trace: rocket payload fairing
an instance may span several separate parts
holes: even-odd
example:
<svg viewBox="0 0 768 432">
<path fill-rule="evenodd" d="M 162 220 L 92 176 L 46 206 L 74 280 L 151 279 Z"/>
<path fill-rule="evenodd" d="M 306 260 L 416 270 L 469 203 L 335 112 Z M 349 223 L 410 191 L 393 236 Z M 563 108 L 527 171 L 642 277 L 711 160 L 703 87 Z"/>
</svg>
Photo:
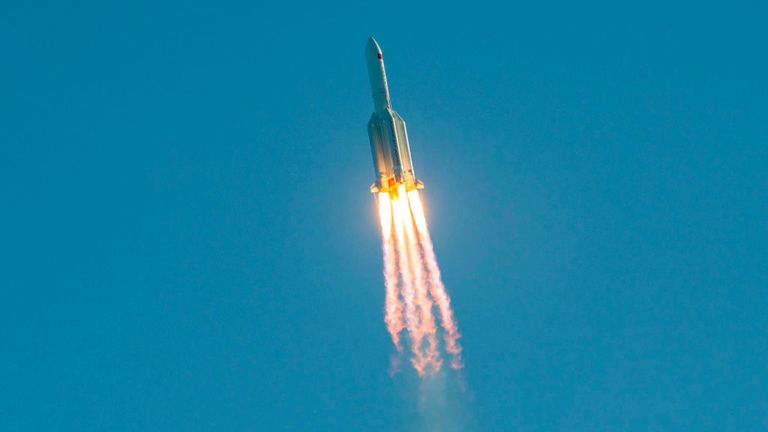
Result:
<svg viewBox="0 0 768 432">
<path fill-rule="evenodd" d="M 423 183 L 415 177 L 410 151 L 405 122 L 391 107 L 390 98 L 382 52 L 380 47 L 374 38 L 370 37 L 366 46 L 366 59 L 374 104 L 374 111 L 368 123 L 368 130 L 376 178 L 375 182 L 371 186 L 371 192 L 396 192 L 399 185 L 403 184 L 407 190 L 419 189 L 423 188 Z"/>
</svg>

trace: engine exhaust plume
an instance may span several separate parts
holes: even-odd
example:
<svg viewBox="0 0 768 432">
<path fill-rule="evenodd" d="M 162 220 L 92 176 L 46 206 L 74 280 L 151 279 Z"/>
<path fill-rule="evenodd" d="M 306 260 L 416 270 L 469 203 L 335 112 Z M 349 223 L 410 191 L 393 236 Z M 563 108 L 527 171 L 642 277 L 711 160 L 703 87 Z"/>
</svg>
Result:
<svg viewBox="0 0 768 432">
<path fill-rule="evenodd" d="M 402 305 L 398 297 L 397 281 L 397 275 L 395 259 L 395 248 L 394 239 L 392 235 L 392 207 L 387 193 L 380 193 L 378 197 L 379 199 L 379 212 L 382 235 L 382 241 L 385 287 L 385 322 L 393 343 L 399 353 L 402 349 L 400 338 L 400 333 L 403 329 L 402 314 L 403 314 Z"/>
<path fill-rule="evenodd" d="M 392 200 L 392 205 L 394 212 L 394 220 L 399 273 L 402 286 L 402 295 L 404 299 L 405 307 L 405 319 L 410 340 L 411 350 L 413 354 L 412 363 L 414 367 L 420 375 L 424 375 L 426 366 L 425 360 L 421 348 L 423 338 L 423 334 L 417 309 L 412 268 L 409 260 L 405 237 L 406 214 L 409 214 L 408 210 L 401 205 L 405 203 L 400 200 Z"/>
<path fill-rule="evenodd" d="M 450 304 L 450 299 L 442 282 L 440 271 L 438 266 L 420 198 L 418 191 L 414 190 L 408 193 L 408 198 L 419 233 L 420 240 L 423 246 L 426 263 L 430 277 L 429 286 L 431 294 L 438 306 L 442 326 L 445 330 L 444 338 L 446 346 L 446 351 L 452 355 L 451 366 L 456 369 L 461 368 L 463 364 L 461 357 L 461 347 L 458 342 L 460 336 Z"/>
<path fill-rule="evenodd" d="M 441 331 L 445 351 L 450 357 L 450 366 L 457 369 L 462 367 L 461 350 L 458 340 L 460 336 L 447 292 L 442 282 L 440 272 L 429 233 L 422 204 L 417 190 L 406 191 L 405 184 L 399 184 L 395 192 L 382 192 L 378 193 L 379 216 L 381 225 L 384 263 L 385 295 L 385 323 L 396 350 L 402 352 L 401 330 L 406 330 L 407 340 L 411 355 L 410 362 L 420 377 L 439 373 L 443 363 L 438 338 Z M 435 308 L 439 314 L 440 330 L 437 324 Z"/>
</svg>

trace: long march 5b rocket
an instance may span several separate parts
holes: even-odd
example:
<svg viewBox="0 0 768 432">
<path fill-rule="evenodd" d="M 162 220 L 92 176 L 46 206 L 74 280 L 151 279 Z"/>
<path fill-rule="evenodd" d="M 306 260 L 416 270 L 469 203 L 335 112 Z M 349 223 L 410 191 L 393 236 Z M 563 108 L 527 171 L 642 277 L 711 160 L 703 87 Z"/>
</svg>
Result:
<svg viewBox="0 0 768 432">
<path fill-rule="evenodd" d="M 368 130 L 376 178 L 375 182 L 371 186 L 371 192 L 396 192 L 400 185 L 405 185 L 406 190 L 420 189 L 424 186 L 420 180 L 416 179 L 411 158 L 406 126 L 404 120 L 392 109 L 382 52 L 380 47 L 374 38 L 370 37 L 366 46 L 366 59 L 374 105 L 374 111 L 368 123 Z"/>
</svg>

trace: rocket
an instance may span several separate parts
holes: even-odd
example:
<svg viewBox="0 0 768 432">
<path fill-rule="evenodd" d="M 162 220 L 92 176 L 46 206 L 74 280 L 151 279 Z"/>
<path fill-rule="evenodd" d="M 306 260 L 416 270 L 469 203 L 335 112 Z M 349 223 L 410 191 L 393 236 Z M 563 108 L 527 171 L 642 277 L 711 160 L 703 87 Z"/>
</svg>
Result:
<svg viewBox="0 0 768 432">
<path fill-rule="evenodd" d="M 368 130 L 375 173 L 375 181 L 370 188 L 372 193 L 381 192 L 395 193 L 400 185 L 405 185 L 406 190 L 423 189 L 423 183 L 415 177 L 410 151 L 406 125 L 403 119 L 392 109 L 382 51 L 375 39 L 370 36 L 366 46 L 365 53 L 374 105 L 374 110 L 368 123 Z"/>
</svg>

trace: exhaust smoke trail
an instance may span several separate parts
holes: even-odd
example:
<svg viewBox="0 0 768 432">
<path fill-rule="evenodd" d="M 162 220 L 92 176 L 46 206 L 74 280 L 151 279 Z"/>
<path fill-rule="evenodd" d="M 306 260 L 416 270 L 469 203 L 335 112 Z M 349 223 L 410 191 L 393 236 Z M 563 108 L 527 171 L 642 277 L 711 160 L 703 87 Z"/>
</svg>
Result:
<svg viewBox="0 0 768 432">
<path fill-rule="evenodd" d="M 446 346 L 446 351 L 452 355 L 451 366 L 455 369 L 460 369 L 463 365 L 461 358 L 461 346 L 457 343 L 460 336 L 450 305 L 450 299 L 442 282 L 440 271 L 438 266 L 420 198 L 418 191 L 414 190 L 408 193 L 408 199 L 411 205 L 419 235 L 422 242 L 430 280 L 430 293 L 437 303 L 440 314 L 441 324 L 445 331 L 444 339 Z"/>
<path fill-rule="evenodd" d="M 392 340 L 398 352 L 402 351 L 399 334 L 403 328 L 402 317 L 402 306 L 398 297 L 397 282 L 397 272 L 395 263 L 394 240 L 392 234 L 392 208 L 388 194 L 379 194 L 379 211 L 382 233 L 382 243 L 384 267 L 384 273 L 386 294 L 385 301 L 385 321 Z"/>
<path fill-rule="evenodd" d="M 402 290 L 401 294 L 404 300 L 405 306 L 405 319 L 407 327 L 407 332 L 410 338 L 411 351 L 413 352 L 412 364 L 420 375 L 424 375 L 426 366 L 424 356 L 421 347 L 423 339 L 423 335 L 417 310 L 411 264 L 409 260 L 406 246 L 405 233 L 406 214 L 409 210 L 401 205 L 404 203 L 400 200 L 393 200 L 391 202 L 394 212 L 394 221 L 396 237 L 396 246 L 398 258 L 397 262 L 399 271 Z"/>
<path fill-rule="evenodd" d="M 451 367 L 458 369 L 463 366 L 460 355 L 459 334 L 450 304 L 450 299 L 441 280 L 439 267 L 436 259 L 419 195 L 417 189 L 406 192 L 405 185 L 399 185 L 396 191 L 378 193 L 378 203 L 382 234 L 386 296 L 385 303 L 385 323 L 398 353 L 402 351 L 401 331 L 406 329 L 411 353 L 411 363 L 419 376 L 436 375 L 440 370 L 443 363 L 438 342 L 438 328 L 434 311 L 436 304 L 439 313 L 445 352 L 451 356 Z"/>
<path fill-rule="evenodd" d="M 400 209 L 406 209 L 404 216 L 409 259 L 414 279 L 416 302 L 418 306 L 422 333 L 427 339 L 427 344 L 425 356 L 425 361 L 432 366 L 432 369 L 436 371 L 440 369 L 442 362 L 439 356 L 437 344 L 435 319 L 432 314 L 433 302 L 428 296 L 425 268 L 418 242 L 414 231 L 413 220 L 408 210 L 408 202 L 405 193 L 405 189 L 402 185 L 399 190 Z"/>
</svg>

